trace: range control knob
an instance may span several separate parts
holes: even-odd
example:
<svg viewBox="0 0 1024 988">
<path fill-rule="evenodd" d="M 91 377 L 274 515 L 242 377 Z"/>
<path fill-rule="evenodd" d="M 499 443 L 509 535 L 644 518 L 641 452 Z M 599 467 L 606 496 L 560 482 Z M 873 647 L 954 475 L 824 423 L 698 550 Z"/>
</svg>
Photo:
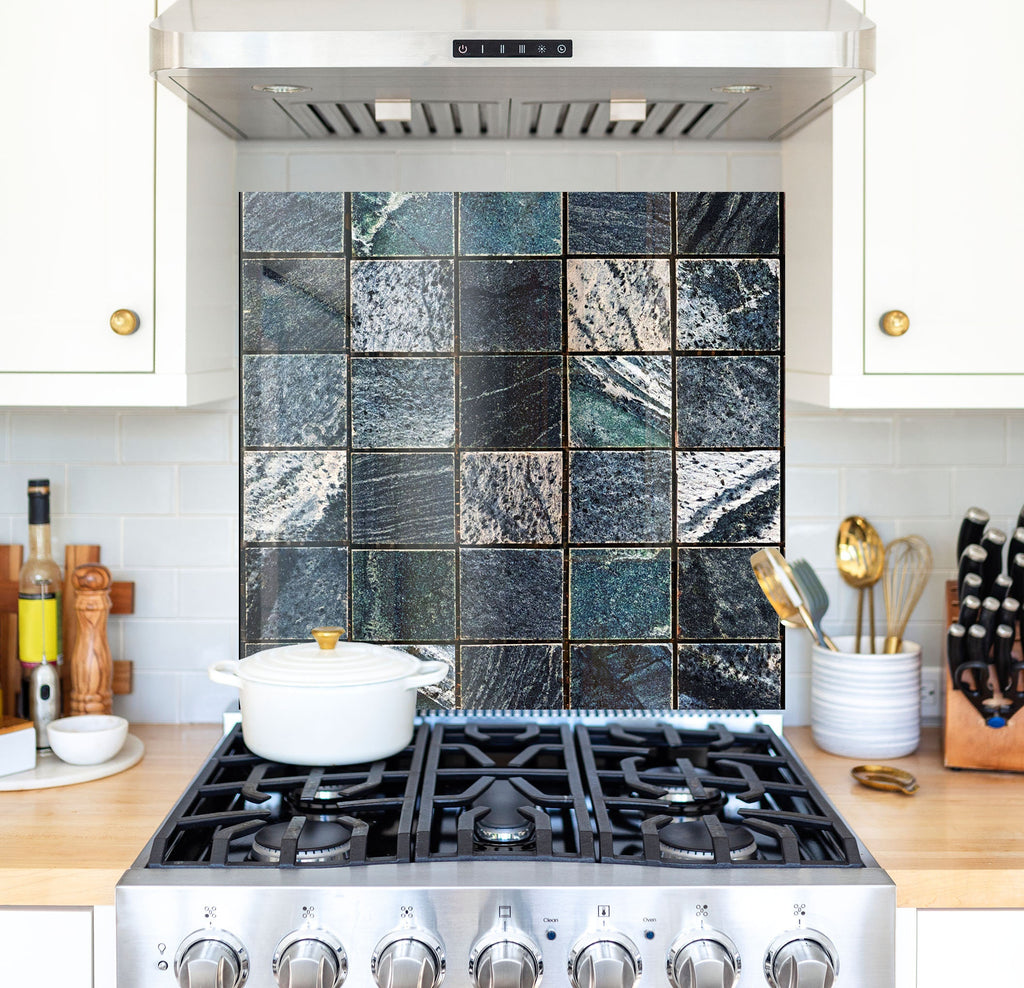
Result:
<svg viewBox="0 0 1024 988">
<path fill-rule="evenodd" d="M 739 956 L 734 943 L 726 936 L 717 932 L 701 931 L 699 935 L 683 934 L 674 942 L 668 957 L 668 976 L 675 988 L 733 988 L 738 979 L 741 967 Z"/>
<path fill-rule="evenodd" d="M 535 988 L 543 972 L 543 962 L 538 948 L 524 935 L 502 933 L 483 938 L 475 945 L 470 956 L 470 971 L 477 988 Z"/>
<path fill-rule="evenodd" d="M 347 976 L 347 956 L 341 944 L 331 934 L 320 930 L 308 930 L 291 934 L 282 940 L 274 954 L 272 970 L 280 988 L 339 988 Z"/>
<path fill-rule="evenodd" d="M 236 937 L 224 931 L 209 929 L 194 932 L 181 943 L 176 954 L 174 971 L 180 988 L 240 988 L 248 977 L 249 969 L 248 956 L 243 945 Z"/>
<path fill-rule="evenodd" d="M 581 939 L 573 948 L 569 957 L 569 975 L 574 988 L 633 988 L 640 975 L 642 967 L 639 951 L 626 936 L 602 932 L 600 935 Z"/>
<path fill-rule="evenodd" d="M 808 929 L 784 933 L 773 941 L 765 955 L 765 974 L 773 988 L 832 988 L 838 974 L 838 957 L 834 946 L 830 940 L 818 931 Z"/>
<path fill-rule="evenodd" d="M 417 930 L 392 934 L 384 938 L 377 946 L 371 960 L 371 971 L 379 988 L 436 988 L 444 976 L 445 966 L 443 947 L 438 939 L 425 931 Z"/>
</svg>

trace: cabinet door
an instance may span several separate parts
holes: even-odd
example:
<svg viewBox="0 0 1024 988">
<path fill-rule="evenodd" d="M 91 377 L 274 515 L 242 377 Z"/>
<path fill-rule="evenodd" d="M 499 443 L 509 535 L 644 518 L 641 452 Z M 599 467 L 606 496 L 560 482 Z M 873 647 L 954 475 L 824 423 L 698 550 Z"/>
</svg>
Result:
<svg viewBox="0 0 1024 988">
<path fill-rule="evenodd" d="M 1017 957 L 1024 915 L 1024 910 L 1014 909 L 995 910 L 963 909 L 937 910 L 917 910 L 917 988 L 943 988 L 947 986 L 994 985 L 1019 986 L 1024 982 Z"/>
<path fill-rule="evenodd" d="M 867 0 L 866 13 L 877 23 L 877 75 L 865 86 L 865 369 L 866 373 L 937 374 L 1024 374 L 1024 346 L 1020 346 L 1021 308 L 1016 298 L 1024 271 L 1024 195 L 1020 192 L 1024 164 L 1024 107 L 1019 94 L 1019 39 L 1024 32 L 1024 5 L 1003 0 L 978 0 L 965 6 L 957 0 Z M 883 313 L 894 308 L 910 315 L 910 330 L 902 337 L 886 336 L 878 326 Z"/>
<path fill-rule="evenodd" d="M 0 315 L 0 372 L 153 371 L 154 82 L 148 77 L 148 25 L 154 14 L 153 0 L 41 0 L 10 5 L 0 37 L 0 59 L 8 84 L 18 90 L 5 109 L 4 151 L 0 154 L 0 263 L 6 289 Z M 110 329 L 110 315 L 119 308 L 137 312 L 141 326 L 132 336 L 119 336 Z M 0 376 L 0 404 L 4 386 Z"/>
<path fill-rule="evenodd" d="M 93 988 L 93 933 L 91 908 L 0 908 L 0 983 L 13 986 L 22 985 L 34 988 Z"/>
</svg>

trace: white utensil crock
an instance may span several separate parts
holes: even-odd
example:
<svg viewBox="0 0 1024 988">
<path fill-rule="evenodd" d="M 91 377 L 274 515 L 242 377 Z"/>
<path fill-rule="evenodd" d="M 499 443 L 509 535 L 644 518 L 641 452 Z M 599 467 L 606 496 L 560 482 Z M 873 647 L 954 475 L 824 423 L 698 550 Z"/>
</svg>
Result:
<svg viewBox="0 0 1024 988">
<path fill-rule="evenodd" d="M 391 755 L 405 747 L 412 738 L 418 688 L 440 682 L 449 671 L 445 662 L 421 661 L 408 654 L 383 646 L 354 642 L 339 642 L 326 648 L 314 643 L 284 646 L 261 651 L 239 661 L 225 660 L 209 666 L 209 677 L 215 682 L 239 688 L 243 739 L 252 752 L 274 761 L 307 766 L 345 765 L 371 761 Z"/>
<path fill-rule="evenodd" d="M 920 683 L 921 647 L 915 643 L 904 640 L 900 654 L 881 654 L 883 638 L 876 639 L 877 654 L 853 653 L 854 636 L 836 636 L 834 640 L 840 651 L 836 652 L 812 645 L 810 711 L 812 735 L 819 748 L 837 755 L 870 760 L 896 758 L 914 753 L 920 741 Z"/>
</svg>

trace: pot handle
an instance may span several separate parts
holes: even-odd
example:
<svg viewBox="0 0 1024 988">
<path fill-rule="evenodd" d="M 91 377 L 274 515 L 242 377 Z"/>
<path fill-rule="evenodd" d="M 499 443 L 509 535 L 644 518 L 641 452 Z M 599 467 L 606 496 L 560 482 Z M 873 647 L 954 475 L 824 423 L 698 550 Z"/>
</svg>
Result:
<svg viewBox="0 0 1024 988">
<path fill-rule="evenodd" d="M 235 671 L 238 665 L 237 660 L 225 660 L 212 664 L 208 669 L 208 676 L 214 682 L 233 687 L 240 688 L 242 681 Z"/>
<path fill-rule="evenodd" d="M 405 689 L 418 689 L 424 686 L 436 684 L 444 679 L 450 667 L 445 662 L 434 660 L 421 662 L 421 670 L 405 679 Z"/>
</svg>

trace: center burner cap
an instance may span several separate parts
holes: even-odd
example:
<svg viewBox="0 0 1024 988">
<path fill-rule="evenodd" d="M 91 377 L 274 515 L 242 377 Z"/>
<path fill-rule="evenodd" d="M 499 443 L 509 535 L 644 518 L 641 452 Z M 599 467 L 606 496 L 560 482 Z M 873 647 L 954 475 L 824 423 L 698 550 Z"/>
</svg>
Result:
<svg viewBox="0 0 1024 988">
<path fill-rule="evenodd" d="M 307 820 L 299 834 L 296 863 L 329 863 L 347 860 L 350 848 L 351 831 L 338 823 Z M 290 822 L 280 822 L 261 828 L 253 837 L 252 854 L 255 859 L 266 862 L 275 863 L 280 862 L 282 842 Z"/>
<path fill-rule="evenodd" d="M 699 821 L 671 823 L 660 829 L 658 835 L 664 859 L 691 862 L 714 862 L 714 853 L 712 837 L 706 825 Z M 728 839 L 730 858 L 733 862 L 747 860 L 755 855 L 757 848 L 755 838 L 749 830 L 741 826 L 726 823 L 722 825 Z"/>
<path fill-rule="evenodd" d="M 494 781 L 471 805 L 474 809 L 485 807 L 489 810 L 474 821 L 474 835 L 478 841 L 485 844 L 506 845 L 525 843 L 534 837 L 535 827 L 534 822 L 520 814 L 518 808 L 529 803 L 507 779 Z"/>
</svg>

